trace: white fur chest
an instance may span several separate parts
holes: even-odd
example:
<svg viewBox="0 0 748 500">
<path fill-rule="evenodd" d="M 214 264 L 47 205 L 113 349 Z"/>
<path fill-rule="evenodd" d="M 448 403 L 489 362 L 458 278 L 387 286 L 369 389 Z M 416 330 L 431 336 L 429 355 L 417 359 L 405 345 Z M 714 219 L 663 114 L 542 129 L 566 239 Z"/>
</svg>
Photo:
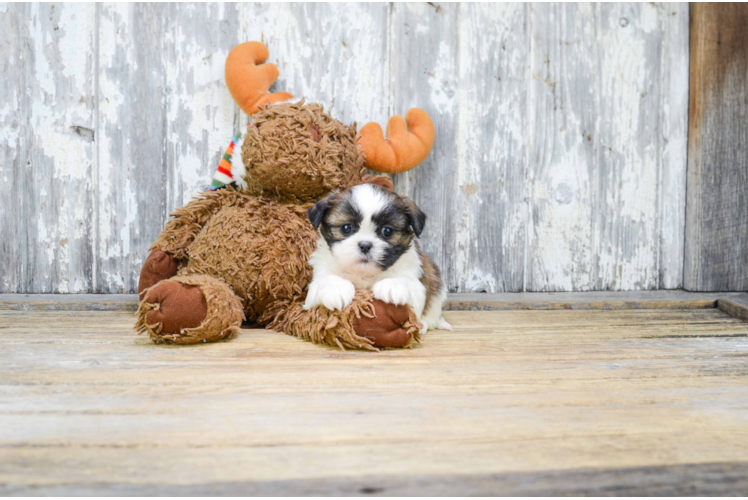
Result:
<svg viewBox="0 0 748 500">
<path fill-rule="evenodd" d="M 353 283 L 356 289 L 365 289 L 370 290 L 375 283 L 381 279 L 381 271 L 375 274 L 350 272 L 348 271 L 341 272 L 341 277 L 345 278 Z"/>
</svg>

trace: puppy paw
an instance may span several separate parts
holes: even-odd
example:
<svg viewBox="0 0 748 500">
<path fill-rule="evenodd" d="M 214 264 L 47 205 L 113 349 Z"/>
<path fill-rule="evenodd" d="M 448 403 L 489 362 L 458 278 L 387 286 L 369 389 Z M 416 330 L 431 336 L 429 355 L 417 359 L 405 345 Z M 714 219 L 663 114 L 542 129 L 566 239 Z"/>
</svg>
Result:
<svg viewBox="0 0 748 500">
<path fill-rule="evenodd" d="M 449 323 L 442 317 L 441 317 L 437 325 L 434 329 L 453 331 L 453 328 L 450 323 Z"/>
<path fill-rule="evenodd" d="M 449 323 L 445 321 L 443 317 L 438 318 L 440 319 L 430 322 L 424 319 L 421 319 L 421 323 L 423 324 L 423 328 L 420 331 L 421 334 L 424 334 L 431 330 L 444 330 L 453 331 L 452 327 Z"/>
<path fill-rule="evenodd" d="M 386 278 L 374 284 L 371 290 L 375 298 L 384 302 L 397 305 L 402 305 L 406 304 L 409 298 L 409 289 L 401 281 L 395 278 Z"/>
<path fill-rule="evenodd" d="M 310 285 L 304 307 L 307 310 L 317 306 L 322 305 L 328 309 L 333 310 L 342 310 L 351 303 L 355 295 L 355 286 L 349 281 L 337 276 L 329 276 L 313 281 Z"/>
<path fill-rule="evenodd" d="M 426 334 L 429 329 L 429 325 L 427 321 L 423 319 L 420 320 L 423 326 L 419 332 L 422 335 Z"/>
<path fill-rule="evenodd" d="M 319 291 L 320 303 L 330 310 L 342 310 L 352 302 L 355 294 L 355 288 L 353 284 L 347 281 L 345 284 L 341 284 L 340 287 L 334 287 L 328 286 L 320 289 Z"/>
</svg>

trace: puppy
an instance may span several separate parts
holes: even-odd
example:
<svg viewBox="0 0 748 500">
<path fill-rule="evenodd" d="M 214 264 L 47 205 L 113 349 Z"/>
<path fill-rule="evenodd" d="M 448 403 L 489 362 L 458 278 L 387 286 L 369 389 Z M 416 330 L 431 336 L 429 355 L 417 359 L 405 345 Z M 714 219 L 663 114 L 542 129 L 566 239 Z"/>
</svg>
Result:
<svg viewBox="0 0 748 500">
<path fill-rule="evenodd" d="M 431 329 L 453 329 L 442 317 L 442 305 L 446 298 L 446 289 L 439 270 L 432 260 L 422 252 L 415 238 L 422 233 L 427 216 L 409 199 L 378 185 L 363 183 L 344 192 L 332 193 L 309 209 L 308 218 L 320 235 L 316 249 L 310 257 L 309 262 L 313 269 L 313 279 L 310 284 L 304 308 L 309 309 L 322 304 L 330 310 L 340 310 L 352 302 L 356 289 L 370 289 L 376 299 L 398 305 L 409 304 L 423 325 L 422 334 Z"/>
</svg>

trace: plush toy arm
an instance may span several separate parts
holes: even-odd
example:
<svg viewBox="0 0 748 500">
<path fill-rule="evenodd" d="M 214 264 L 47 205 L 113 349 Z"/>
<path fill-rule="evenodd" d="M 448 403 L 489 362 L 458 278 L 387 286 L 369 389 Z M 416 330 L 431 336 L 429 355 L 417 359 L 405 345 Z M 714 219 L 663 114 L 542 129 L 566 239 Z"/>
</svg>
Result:
<svg viewBox="0 0 748 500">
<path fill-rule="evenodd" d="M 357 290 L 353 302 L 340 311 L 331 311 L 323 306 L 315 307 L 309 310 L 303 309 L 303 302 L 298 302 L 284 306 L 267 327 L 312 342 L 341 348 L 375 350 L 379 347 L 407 347 L 413 340 L 420 341 L 420 330 L 422 326 L 412 309 L 408 305 L 397 306 L 374 299 L 370 291 Z"/>
<path fill-rule="evenodd" d="M 226 206 L 243 204 L 248 201 L 248 197 L 238 193 L 231 188 L 205 193 L 192 200 L 185 206 L 170 214 L 172 218 L 167 223 L 163 231 L 148 250 L 160 250 L 174 257 L 177 261 L 184 262 L 188 259 L 187 249 L 200 231 L 217 212 Z"/>
</svg>

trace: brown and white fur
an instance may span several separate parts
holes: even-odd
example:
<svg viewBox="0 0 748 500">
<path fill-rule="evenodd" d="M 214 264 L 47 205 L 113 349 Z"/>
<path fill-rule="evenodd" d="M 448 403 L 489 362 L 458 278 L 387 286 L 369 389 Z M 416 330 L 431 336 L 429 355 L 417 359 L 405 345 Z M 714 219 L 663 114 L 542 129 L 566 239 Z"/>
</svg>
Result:
<svg viewBox="0 0 748 500">
<path fill-rule="evenodd" d="M 313 279 L 310 284 L 304 308 L 309 309 L 321 305 L 331 310 L 340 310 L 352 302 L 356 289 L 370 289 L 375 298 L 396 305 L 409 304 L 423 325 L 422 333 L 431 329 L 452 329 L 442 316 L 442 306 L 446 298 L 446 289 L 439 270 L 433 261 L 423 253 L 415 240 L 423 230 L 427 216 L 409 199 L 378 185 L 362 184 L 343 192 L 332 193 L 309 209 L 308 217 L 320 236 L 316 249 L 310 256 L 309 262 L 313 269 Z"/>
</svg>

